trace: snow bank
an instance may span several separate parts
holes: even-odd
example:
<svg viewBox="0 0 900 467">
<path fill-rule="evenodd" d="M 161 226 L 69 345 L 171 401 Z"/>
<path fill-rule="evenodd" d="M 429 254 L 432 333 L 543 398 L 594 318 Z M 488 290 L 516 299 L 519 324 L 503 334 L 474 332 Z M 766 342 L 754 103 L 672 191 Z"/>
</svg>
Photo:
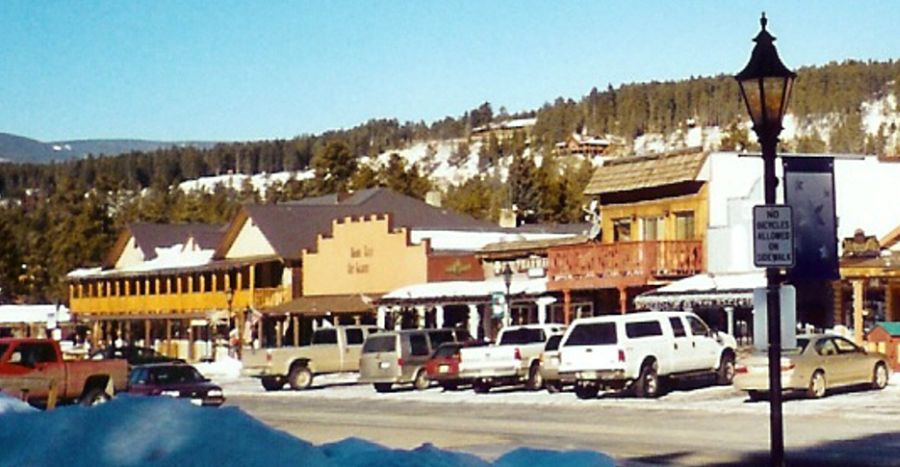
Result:
<svg viewBox="0 0 900 467">
<path fill-rule="evenodd" d="M 350 438 L 334 443 L 317 446 L 269 427 L 234 407 L 215 409 L 196 407 L 183 400 L 165 398 L 120 396 L 106 404 L 94 407 L 69 406 L 46 412 L 9 410 L 4 412 L 4 407 L 19 407 L 19 402 L 0 395 L 0 411 L 3 415 L 0 425 L 0 465 L 63 465 L 67 467 L 140 466 L 270 466 L 274 465 L 331 466 L 365 466 L 478 467 L 492 465 L 473 455 L 442 450 L 427 443 L 413 450 L 393 450 L 364 440 Z M 558 452 L 522 448 L 512 451 L 498 459 L 494 465 L 505 467 L 526 466 L 614 466 L 612 459 L 600 453 L 586 451 Z"/>
<path fill-rule="evenodd" d="M 12 413 L 29 412 L 37 411 L 26 403 L 0 392 L 0 415 Z"/>
</svg>

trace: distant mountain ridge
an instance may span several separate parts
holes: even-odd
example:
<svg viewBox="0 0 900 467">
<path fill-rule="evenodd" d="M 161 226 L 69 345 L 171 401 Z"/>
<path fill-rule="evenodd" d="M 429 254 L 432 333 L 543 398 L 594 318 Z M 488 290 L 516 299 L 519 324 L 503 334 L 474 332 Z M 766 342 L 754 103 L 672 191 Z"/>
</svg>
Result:
<svg viewBox="0 0 900 467">
<path fill-rule="evenodd" d="M 44 142 L 22 136 L 0 132 L 0 161 L 28 163 L 44 163 L 52 161 L 59 161 L 87 156 L 88 154 L 113 156 L 134 151 L 140 151 L 145 152 L 177 146 L 204 148 L 212 148 L 217 142 L 184 141 L 168 142 L 131 139 L 99 139 Z"/>
</svg>

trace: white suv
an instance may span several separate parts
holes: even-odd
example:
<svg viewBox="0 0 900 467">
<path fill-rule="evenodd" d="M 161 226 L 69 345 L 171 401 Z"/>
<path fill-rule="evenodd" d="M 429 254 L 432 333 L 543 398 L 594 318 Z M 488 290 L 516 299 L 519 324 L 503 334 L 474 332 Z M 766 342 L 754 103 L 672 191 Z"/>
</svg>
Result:
<svg viewBox="0 0 900 467">
<path fill-rule="evenodd" d="M 637 397 L 657 397 L 660 393 L 660 378 L 714 373 L 719 384 L 730 384 L 734 376 L 736 343 L 732 336 L 712 331 L 697 315 L 687 312 L 641 312 L 580 319 L 574 321 L 564 336 L 560 349 L 560 379 L 576 380 L 575 393 L 581 399 L 595 398 L 601 388 L 621 390 L 631 388 Z"/>
</svg>

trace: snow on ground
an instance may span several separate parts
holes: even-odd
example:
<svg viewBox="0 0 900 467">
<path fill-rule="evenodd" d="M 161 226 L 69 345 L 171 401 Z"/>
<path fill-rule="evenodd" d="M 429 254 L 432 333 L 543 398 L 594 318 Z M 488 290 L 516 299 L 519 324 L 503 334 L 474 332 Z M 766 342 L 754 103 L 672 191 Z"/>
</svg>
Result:
<svg viewBox="0 0 900 467">
<path fill-rule="evenodd" d="M 138 397 L 120 396 L 108 403 L 94 407 L 68 406 L 45 412 L 12 410 L 3 412 L 0 427 L 0 466 L 38 466 L 63 465 L 68 467 L 191 466 L 270 466 L 274 465 L 333 466 L 395 466 L 476 467 L 493 465 L 505 467 L 546 465 L 613 466 L 612 458 L 598 452 L 584 451 L 559 452 L 524 448 L 512 451 L 490 464 L 473 455 L 439 449 L 429 444 L 410 450 L 391 449 L 366 441 L 354 438 L 317 446 L 267 426 L 235 407 L 211 408 L 197 407 L 184 400 L 161 397 Z M 8 398 L 0 397 L 0 407 L 16 406 Z"/>
<path fill-rule="evenodd" d="M 356 384 L 357 373 L 315 376 L 313 386 L 328 388 L 320 391 L 292 391 L 288 389 L 274 392 L 265 392 L 257 379 L 241 378 L 219 382 L 227 395 L 235 395 L 276 398 L 308 398 L 342 400 L 348 399 L 411 401 L 440 404 L 512 405 L 579 408 L 588 405 L 592 407 L 612 407 L 654 411 L 695 411 L 740 414 L 768 414 L 768 402 L 750 402 L 746 394 L 730 386 L 709 386 L 702 382 L 682 384 L 658 399 L 639 399 L 614 393 L 601 394 L 596 400 L 579 400 L 570 389 L 562 393 L 552 394 L 542 391 L 533 392 L 510 388 L 494 388 L 489 394 L 476 394 L 470 389 L 447 391 L 434 387 L 424 391 L 416 391 L 400 386 L 392 393 L 376 393 L 372 386 Z M 888 387 L 882 391 L 864 390 L 839 390 L 822 399 L 812 400 L 789 394 L 783 408 L 785 416 L 813 415 L 825 412 L 841 413 L 844 417 L 886 420 L 896 420 L 900 415 L 900 376 L 894 376 Z"/>
<path fill-rule="evenodd" d="M 283 184 L 291 180 L 296 180 L 300 181 L 314 178 L 314 173 L 311 169 L 304 171 L 290 172 L 264 173 L 256 174 L 251 176 L 242 174 L 232 174 L 204 177 L 179 183 L 179 189 L 186 192 L 195 191 L 211 192 L 215 190 L 216 186 L 220 185 L 227 189 L 241 190 L 248 179 L 255 191 L 264 194 L 269 185 L 273 183 L 278 182 Z"/>
<path fill-rule="evenodd" d="M 26 403 L 14 398 L 10 397 L 3 393 L 0 393 L 0 416 L 11 413 L 32 412 L 37 410 Z"/>
</svg>

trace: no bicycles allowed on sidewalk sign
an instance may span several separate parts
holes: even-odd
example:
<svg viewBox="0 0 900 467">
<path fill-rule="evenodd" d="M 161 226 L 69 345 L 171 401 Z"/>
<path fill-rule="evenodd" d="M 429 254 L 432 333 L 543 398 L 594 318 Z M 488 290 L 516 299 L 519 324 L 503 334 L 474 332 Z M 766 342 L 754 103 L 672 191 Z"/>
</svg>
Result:
<svg viewBox="0 0 900 467">
<path fill-rule="evenodd" d="M 758 267 L 793 267 L 795 263 L 794 250 L 794 239 L 791 207 L 786 205 L 757 205 L 753 209 L 754 265 Z"/>
</svg>

